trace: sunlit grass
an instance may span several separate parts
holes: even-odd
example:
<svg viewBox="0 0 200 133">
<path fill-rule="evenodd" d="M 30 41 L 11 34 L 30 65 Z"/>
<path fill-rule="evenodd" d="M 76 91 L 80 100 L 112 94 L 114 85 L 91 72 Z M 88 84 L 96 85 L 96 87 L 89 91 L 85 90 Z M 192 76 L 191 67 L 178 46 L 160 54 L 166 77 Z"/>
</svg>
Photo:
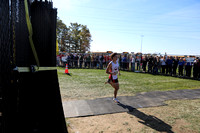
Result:
<svg viewBox="0 0 200 133">
<path fill-rule="evenodd" d="M 58 75 L 62 98 L 65 99 L 89 99 L 103 97 L 109 97 L 113 96 L 113 89 L 110 85 L 106 84 L 105 86 L 104 82 L 108 79 L 108 74 L 105 73 L 105 70 L 89 69 L 69 69 L 69 74 L 70 72 L 71 76 L 69 76 L 64 73 L 65 69 L 66 68 L 58 68 Z M 118 95 L 135 95 L 135 94 L 140 92 L 157 91 L 178 90 L 179 89 L 195 89 L 200 88 L 200 81 L 186 79 L 182 79 L 168 76 L 160 76 L 156 75 L 146 74 L 127 72 L 121 71 L 121 76 L 119 76 L 120 89 Z"/>
</svg>

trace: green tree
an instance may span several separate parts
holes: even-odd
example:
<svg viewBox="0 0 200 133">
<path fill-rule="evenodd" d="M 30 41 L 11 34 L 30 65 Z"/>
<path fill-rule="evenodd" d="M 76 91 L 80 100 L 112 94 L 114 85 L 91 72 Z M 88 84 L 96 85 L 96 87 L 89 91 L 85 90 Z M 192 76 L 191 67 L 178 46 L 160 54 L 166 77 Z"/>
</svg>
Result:
<svg viewBox="0 0 200 133">
<path fill-rule="evenodd" d="M 81 25 L 80 40 L 80 52 L 86 53 L 85 52 L 90 50 L 90 45 L 91 41 L 92 41 L 90 32 L 86 25 Z"/>
<path fill-rule="evenodd" d="M 91 41 L 92 41 L 90 32 L 86 25 L 82 25 L 77 23 L 70 23 L 70 25 L 68 28 L 58 17 L 57 22 L 57 37 L 59 45 L 60 51 L 74 52 L 77 53 L 85 53 L 85 52 L 90 50 L 90 45 Z"/>
<path fill-rule="evenodd" d="M 72 42 L 73 46 L 72 47 L 73 52 L 75 52 L 76 53 L 81 51 L 79 51 L 80 43 L 80 35 L 81 29 L 80 31 L 81 25 L 82 24 L 74 23 L 70 23 L 70 24 L 69 28 L 71 32 Z"/>
<path fill-rule="evenodd" d="M 59 45 L 60 51 L 65 51 L 65 40 L 66 38 L 64 34 L 66 31 L 67 27 L 62 21 L 62 19 L 61 21 L 58 17 L 57 20 L 57 26 L 56 30 L 57 34 L 57 38 Z"/>
</svg>

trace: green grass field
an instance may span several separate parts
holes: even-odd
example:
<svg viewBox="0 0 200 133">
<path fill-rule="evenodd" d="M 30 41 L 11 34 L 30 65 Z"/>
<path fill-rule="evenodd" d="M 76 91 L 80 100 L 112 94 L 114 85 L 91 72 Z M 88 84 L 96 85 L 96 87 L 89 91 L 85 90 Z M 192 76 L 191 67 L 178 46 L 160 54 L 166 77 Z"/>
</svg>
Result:
<svg viewBox="0 0 200 133">
<path fill-rule="evenodd" d="M 70 72 L 71 76 L 69 76 L 64 73 L 65 69 L 66 68 L 62 68 L 58 67 L 58 75 L 62 98 L 65 100 L 78 99 L 90 99 L 104 97 L 112 97 L 113 95 L 113 88 L 108 84 L 104 84 L 105 82 L 108 78 L 108 74 L 105 73 L 105 70 L 89 69 L 69 69 L 69 74 Z M 182 79 L 168 76 L 164 76 L 154 75 L 148 74 L 136 73 L 121 71 L 121 76 L 119 76 L 120 89 L 118 93 L 118 96 L 125 96 L 135 95 L 135 94 L 140 92 L 157 91 L 178 90 L 179 89 L 195 89 L 200 88 L 200 81 L 186 79 Z"/>
<path fill-rule="evenodd" d="M 108 74 L 105 73 L 105 70 L 89 69 L 69 69 L 71 76 L 64 74 L 65 68 L 58 67 L 58 74 L 59 82 L 62 98 L 62 100 L 88 99 L 104 97 L 113 97 L 113 88 L 108 84 L 105 85 L 104 83 L 108 78 Z M 147 74 L 127 72 L 121 71 L 121 76 L 119 76 L 120 89 L 117 95 L 124 96 L 128 96 L 135 95 L 136 93 L 152 91 L 162 91 L 184 89 L 195 89 L 200 88 L 200 81 L 185 79 L 178 78 L 167 76 L 162 76 Z M 178 100 L 166 101 L 167 106 L 158 107 L 150 108 L 146 108 L 144 111 L 154 116 L 156 116 L 173 127 L 173 130 L 181 132 L 185 130 L 189 132 L 200 132 L 199 123 L 199 99 L 195 100 Z M 145 131 L 153 132 L 157 132 L 147 126 L 143 126 L 140 132 L 147 132 Z M 67 120 L 69 124 L 72 120 L 73 122 L 73 118 Z M 84 125 L 74 125 L 78 127 Z M 85 119 L 90 120 L 86 116 Z M 127 128 L 123 125 L 122 125 L 125 129 Z M 106 127 L 106 123 L 104 126 Z M 70 126 L 67 127 L 70 128 Z"/>
</svg>

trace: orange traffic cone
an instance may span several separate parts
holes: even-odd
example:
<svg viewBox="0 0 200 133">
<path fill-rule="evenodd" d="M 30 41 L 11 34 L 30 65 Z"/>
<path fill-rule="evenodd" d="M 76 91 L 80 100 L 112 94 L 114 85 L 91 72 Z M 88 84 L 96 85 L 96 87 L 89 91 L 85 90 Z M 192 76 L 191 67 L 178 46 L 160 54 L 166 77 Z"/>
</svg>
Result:
<svg viewBox="0 0 200 133">
<path fill-rule="evenodd" d="M 68 64 L 66 64 L 65 73 L 66 74 L 70 75 L 68 71 Z"/>
</svg>

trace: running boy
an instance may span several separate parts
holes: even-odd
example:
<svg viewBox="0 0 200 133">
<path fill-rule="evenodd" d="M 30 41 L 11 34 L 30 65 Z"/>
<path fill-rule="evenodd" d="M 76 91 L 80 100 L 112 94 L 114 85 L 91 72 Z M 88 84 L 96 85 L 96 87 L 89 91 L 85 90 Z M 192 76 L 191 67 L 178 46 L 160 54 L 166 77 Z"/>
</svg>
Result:
<svg viewBox="0 0 200 133">
<path fill-rule="evenodd" d="M 107 82 L 108 83 L 114 88 L 114 96 L 113 101 L 117 103 L 119 103 L 118 99 L 115 97 L 117 97 L 117 93 L 119 89 L 118 74 L 120 75 L 119 68 L 117 53 L 112 53 L 111 56 L 112 61 L 110 61 L 107 67 L 106 72 L 108 75 L 109 73 L 109 78 Z"/>
</svg>

